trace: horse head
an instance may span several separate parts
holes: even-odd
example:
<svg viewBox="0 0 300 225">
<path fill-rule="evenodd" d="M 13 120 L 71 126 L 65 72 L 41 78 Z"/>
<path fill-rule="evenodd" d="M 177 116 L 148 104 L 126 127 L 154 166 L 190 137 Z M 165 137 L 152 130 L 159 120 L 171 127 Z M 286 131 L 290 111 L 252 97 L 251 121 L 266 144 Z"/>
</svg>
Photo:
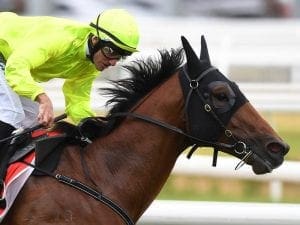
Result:
<svg viewBox="0 0 300 225">
<path fill-rule="evenodd" d="M 185 37 L 181 38 L 187 61 L 180 71 L 180 79 L 185 99 L 185 112 L 188 119 L 188 129 L 191 135 L 198 138 L 200 142 L 195 146 L 209 146 L 214 147 L 216 152 L 220 150 L 235 156 L 242 160 L 241 164 L 246 163 L 252 165 L 253 171 L 257 174 L 263 174 L 271 171 L 281 165 L 285 155 L 289 151 L 289 146 L 285 143 L 282 140 L 271 127 L 259 114 L 254 108 L 241 91 L 236 83 L 232 82 L 217 69 L 211 65 L 210 59 L 206 42 L 204 36 L 202 36 L 200 58 L 196 54 Z"/>
</svg>

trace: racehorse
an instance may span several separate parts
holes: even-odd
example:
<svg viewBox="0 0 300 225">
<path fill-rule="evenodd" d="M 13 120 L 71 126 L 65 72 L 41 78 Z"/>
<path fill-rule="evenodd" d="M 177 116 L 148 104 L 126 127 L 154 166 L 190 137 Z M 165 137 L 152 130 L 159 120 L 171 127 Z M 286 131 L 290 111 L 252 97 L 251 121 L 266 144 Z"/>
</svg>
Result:
<svg viewBox="0 0 300 225">
<path fill-rule="evenodd" d="M 217 69 L 211 65 L 206 42 L 202 35 L 200 58 L 196 54 L 186 39 L 182 37 L 183 48 L 167 50 L 159 50 L 159 57 L 150 57 L 146 59 L 137 59 L 125 66 L 132 76 L 115 82 L 114 86 L 105 90 L 112 97 L 107 104 L 113 104 L 106 118 L 110 128 L 102 136 L 94 138 L 93 142 L 84 147 L 74 144 L 67 145 L 63 150 L 58 166 L 54 173 L 61 175 L 39 177 L 31 176 L 19 194 L 13 206 L 4 220 L 4 225 L 50 225 L 55 224 L 82 225 L 135 224 L 160 191 L 170 174 L 178 156 L 189 146 L 193 146 L 189 156 L 199 147 L 206 146 L 214 147 L 216 153 L 220 150 L 240 158 L 242 162 L 250 165 L 256 174 L 268 173 L 282 164 L 289 147 L 260 115 L 246 98 L 235 83 L 231 81 Z"/>
</svg>

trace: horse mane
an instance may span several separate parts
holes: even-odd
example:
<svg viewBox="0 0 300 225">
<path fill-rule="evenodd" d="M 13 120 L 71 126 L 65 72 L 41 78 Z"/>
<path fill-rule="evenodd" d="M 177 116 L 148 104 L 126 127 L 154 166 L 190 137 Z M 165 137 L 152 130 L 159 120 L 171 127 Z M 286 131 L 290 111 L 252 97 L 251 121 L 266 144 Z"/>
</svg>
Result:
<svg viewBox="0 0 300 225">
<path fill-rule="evenodd" d="M 133 61 L 129 64 L 121 66 L 130 73 L 130 78 L 123 79 L 114 81 L 115 80 L 109 80 L 110 84 L 112 84 L 112 88 L 104 88 L 100 89 L 105 95 L 111 97 L 107 102 L 107 106 L 112 105 L 111 109 L 109 110 L 108 115 L 110 115 L 119 112 L 127 112 L 143 97 L 148 93 L 155 87 L 161 83 L 166 80 L 177 71 L 182 64 L 184 60 L 183 49 L 179 48 L 177 49 L 172 49 L 168 52 L 166 49 L 158 50 L 159 57 L 150 56 L 147 58 L 140 58 Z"/>
</svg>

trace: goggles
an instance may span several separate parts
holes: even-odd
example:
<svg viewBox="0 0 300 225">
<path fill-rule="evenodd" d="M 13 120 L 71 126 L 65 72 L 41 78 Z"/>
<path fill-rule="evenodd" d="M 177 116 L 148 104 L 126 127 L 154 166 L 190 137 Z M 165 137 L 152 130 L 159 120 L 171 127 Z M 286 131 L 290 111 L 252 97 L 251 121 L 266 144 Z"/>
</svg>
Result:
<svg viewBox="0 0 300 225">
<path fill-rule="evenodd" d="M 109 41 L 99 40 L 100 44 L 100 49 L 102 53 L 106 58 L 110 59 L 114 59 L 118 60 L 122 58 L 124 58 L 132 54 L 132 52 L 126 51 L 116 46 L 111 42 Z"/>
</svg>

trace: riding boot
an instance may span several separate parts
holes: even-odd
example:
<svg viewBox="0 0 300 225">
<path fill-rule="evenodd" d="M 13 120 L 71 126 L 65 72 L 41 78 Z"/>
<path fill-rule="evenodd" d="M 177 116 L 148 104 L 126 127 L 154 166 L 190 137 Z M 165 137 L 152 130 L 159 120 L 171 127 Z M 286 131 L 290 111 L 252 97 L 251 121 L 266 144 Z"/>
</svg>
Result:
<svg viewBox="0 0 300 225">
<path fill-rule="evenodd" d="M 15 129 L 14 127 L 4 122 L 0 121 L 0 190 L 1 191 L 3 187 L 3 181 L 5 176 L 8 163 L 9 159 L 8 149 L 10 141 L 11 140 L 9 140 L 2 142 L 1 141 L 2 140 L 10 136 L 11 134 Z"/>
</svg>

